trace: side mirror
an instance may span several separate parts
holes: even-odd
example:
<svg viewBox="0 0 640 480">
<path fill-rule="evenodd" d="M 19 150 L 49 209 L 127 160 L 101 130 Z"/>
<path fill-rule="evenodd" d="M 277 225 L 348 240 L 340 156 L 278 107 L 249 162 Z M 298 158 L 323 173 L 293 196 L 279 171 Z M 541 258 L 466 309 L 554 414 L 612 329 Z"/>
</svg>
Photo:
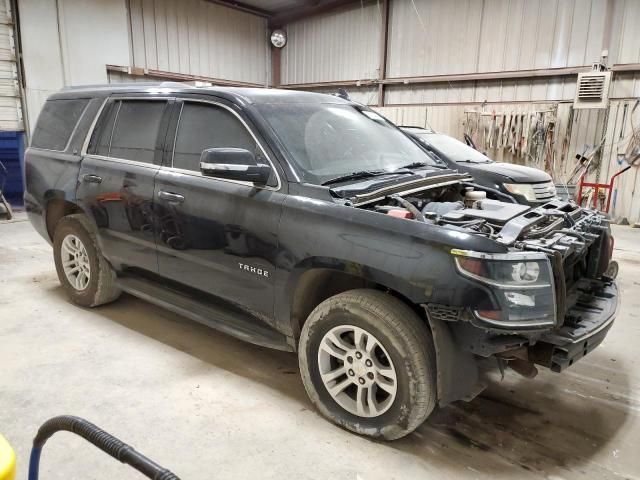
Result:
<svg viewBox="0 0 640 480">
<path fill-rule="evenodd" d="M 269 179 L 271 172 L 271 166 L 257 163 L 256 159 L 253 153 L 245 149 L 235 148 L 211 148 L 203 151 L 200 158 L 200 170 L 203 175 L 219 178 L 251 182 L 257 185 L 266 185 Z"/>
</svg>

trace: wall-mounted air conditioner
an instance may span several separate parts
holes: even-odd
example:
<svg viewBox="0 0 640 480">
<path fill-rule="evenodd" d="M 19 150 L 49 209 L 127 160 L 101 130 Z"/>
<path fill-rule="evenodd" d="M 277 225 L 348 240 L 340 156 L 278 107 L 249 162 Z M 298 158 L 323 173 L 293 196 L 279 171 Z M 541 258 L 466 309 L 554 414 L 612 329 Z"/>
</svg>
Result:
<svg viewBox="0 0 640 480">
<path fill-rule="evenodd" d="M 601 65 L 596 64 L 591 72 L 578 73 L 576 92 L 573 109 L 602 109 L 608 107 L 609 90 L 611 79 L 611 71 L 601 71 Z"/>
</svg>

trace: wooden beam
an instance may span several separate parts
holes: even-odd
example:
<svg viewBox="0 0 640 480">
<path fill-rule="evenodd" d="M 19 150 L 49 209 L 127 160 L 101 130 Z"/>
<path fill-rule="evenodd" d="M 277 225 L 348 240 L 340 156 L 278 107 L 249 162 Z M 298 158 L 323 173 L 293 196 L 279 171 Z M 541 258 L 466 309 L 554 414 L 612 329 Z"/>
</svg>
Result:
<svg viewBox="0 0 640 480">
<path fill-rule="evenodd" d="M 417 77 L 398 77 L 379 79 L 346 80 L 333 82 L 324 82 L 297 84 L 285 84 L 280 86 L 284 88 L 321 88 L 338 86 L 342 87 L 355 86 L 387 85 L 409 85 L 448 82 L 455 82 L 485 80 L 520 79 L 577 75 L 578 73 L 590 71 L 592 66 L 572 67 L 497 72 L 423 76 Z M 631 64 L 627 65 L 616 65 L 612 67 L 612 71 L 636 71 L 638 64 Z"/>
<path fill-rule="evenodd" d="M 334 0 L 316 5 L 309 5 L 290 9 L 284 12 L 277 13 L 269 19 L 269 27 L 273 29 L 282 27 L 287 24 L 314 16 L 340 10 L 345 10 L 351 8 L 355 5 L 366 5 L 374 2 L 377 0 Z"/>
<path fill-rule="evenodd" d="M 381 9 L 382 9 L 380 33 L 380 47 L 379 78 L 380 82 L 378 86 L 378 106 L 384 106 L 385 96 L 385 87 L 383 82 L 386 78 L 388 43 L 389 17 L 390 0 L 382 0 L 382 4 Z"/>
<path fill-rule="evenodd" d="M 149 77 L 154 77 L 160 79 L 172 80 L 185 82 L 188 81 L 199 81 L 208 82 L 214 85 L 223 86 L 254 87 L 259 88 L 264 88 L 264 84 L 260 84 L 231 80 L 196 75 L 184 74 L 180 73 L 149 69 L 145 69 L 140 67 L 131 67 L 106 64 L 107 71 L 120 72 L 134 76 Z"/>
<path fill-rule="evenodd" d="M 313 89 L 322 88 L 345 87 L 357 87 L 376 86 L 380 83 L 378 79 L 368 79 L 364 80 L 351 80 L 339 81 L 317 82 L 311 83 L 289 84 L 281 84 L 279 88 L 294 89 Z"/>
<path fill-rule="evenodd" d="M 611 67 L 611 70 L 615 72 L 640 72 L 640 63 L 631 63 L 629 64 L 616 64 Z"/>
</svg>

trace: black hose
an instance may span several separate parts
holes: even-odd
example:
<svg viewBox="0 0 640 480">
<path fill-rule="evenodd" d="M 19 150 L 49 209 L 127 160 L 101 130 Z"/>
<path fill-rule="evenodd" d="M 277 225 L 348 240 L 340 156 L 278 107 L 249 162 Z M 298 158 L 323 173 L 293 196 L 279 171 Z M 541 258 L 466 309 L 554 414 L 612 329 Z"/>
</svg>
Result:
<svg viewBox="0 0 640 480">
<path fill-rule="evenodd" d="M 394 194 L 389 197 L 396 201 L 402 206 L 412 213 L 414 215 L 415 219 L 423 222 L 427 222 L 425 217 L 420 210 L 411 203 L 399 195 L 398 194 Z"/>
<path fill-rule="evenodd" d="M 135 449 L 86 420 L 73 416 L 58 416 L 46 421 L 39 429 L 34 439 L 30 459 L 28 480 L 38 480 L 40 455 L 43 447 L 47 440 L 55 433 L 59 431 L 67 431 L 75 434 L 85 439 L 104 452 L 123 463 L 131 466 L 147 477 L 154 480 L 181 480 L 176 475 L 139 453 Z"/>
</svg>

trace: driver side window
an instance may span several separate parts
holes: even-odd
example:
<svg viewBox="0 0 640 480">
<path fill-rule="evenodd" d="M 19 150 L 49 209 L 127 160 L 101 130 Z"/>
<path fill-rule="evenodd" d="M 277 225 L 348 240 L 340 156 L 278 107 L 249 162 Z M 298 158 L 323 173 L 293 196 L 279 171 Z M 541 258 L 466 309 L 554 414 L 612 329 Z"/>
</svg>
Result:
<svg viewBox="0 0 640 480">
<path fill-rule="evenodd" d="M 223 108 L 208 104 L 185 102 L 183 105 L 177 129 L 173 158 L 173 168 L 200 172 L 200 158 L 202 151 L 211 148 L 242 148 L 254 153 L 257 159 L 259 150 L 256 142 L 243 124 L 230 112 Z"/>
</svg>

